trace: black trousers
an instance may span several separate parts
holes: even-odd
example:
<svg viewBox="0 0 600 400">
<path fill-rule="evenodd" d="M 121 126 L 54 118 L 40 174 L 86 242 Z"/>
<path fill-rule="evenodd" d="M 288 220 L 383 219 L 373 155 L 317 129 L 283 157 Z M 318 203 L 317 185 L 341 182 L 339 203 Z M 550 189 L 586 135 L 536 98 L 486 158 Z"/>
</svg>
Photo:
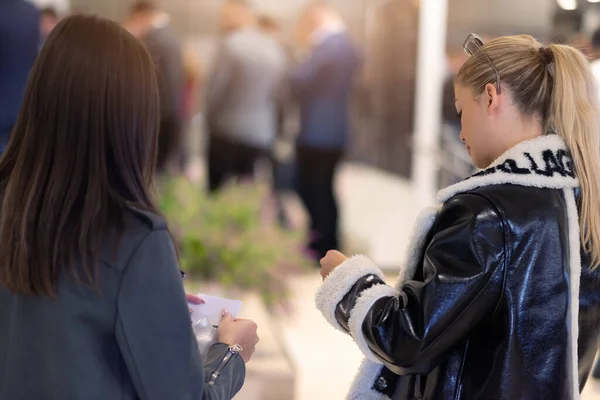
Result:
<svg viewBox="0 0 600 400">
<path fill-rule="evenodd" d="M 311 238 L 309 242 L 310 249 L 316 252 L 319 257 L 324 257 L 328 250 L 339 249 L 338 230 L 338 207 L 334 189 L 334 178 L 336 170 L 342 156 L 342 149 L 321 149 L 298 145 L 297 150 L 297 191 L 308 212 L 310 219 Z"/>
<path fill-rule="evenodd" d="M 227 180 L 232 178 L 236 179 L 253 178 L 255 165 L 258 159 L 260 159 L 265 153 L 263 149 L 239 143 L 235 143 L 226 139 L 221 138 L 218 134 L 211 133 L 209 137 L 208 150 L 208 180 L 209 192 L 213 193 L 219 190 Z"/>
<path fill-rule="evenodd" d="M 160 128 L 158 140 L 157 171 L 158 173 L 162 173 L 166 172 L 170 164 L 178 155 L 182 146 L 182 124 L 179 118 L 175 116 L 170 116 L 168 117 L 162 117 L 160 123 Z"/>
</svg>

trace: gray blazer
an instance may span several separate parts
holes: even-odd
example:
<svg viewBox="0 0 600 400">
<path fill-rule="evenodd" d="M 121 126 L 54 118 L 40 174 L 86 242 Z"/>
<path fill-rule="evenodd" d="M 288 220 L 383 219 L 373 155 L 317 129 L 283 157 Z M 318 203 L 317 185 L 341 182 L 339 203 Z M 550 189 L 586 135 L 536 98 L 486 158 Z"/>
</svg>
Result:
<svg viewBox="0 0 600 400">
<path fill-rule="evenodd" d="M 253 28 L 246 28 L 233 33 L 226 37 L 218 50 L 216 59 L 208 85 L 206 104 L 207 121 L 212 134 L 216 134 L 231 141 L 265 149 L 272 145 L 277 133 L 277 108 L 286 66 L 286 58 L 282 46 L 274 39 Z"/>
<path fill-rule="evenodd" d="M 206 384 L 227 351 L 227 345 L 214 344 L 205 360 L 201 360 L 192 328 L 181 277 L 171 239 L 161 218 L 149 213 L 133 211 L 126 218 L 125 232 L 117 249 L 107 245 L 100 258 L 98 289 L 75 283 L 69 275 L 60 280 L 58 297 L 54 299 L 17 295 L 0 286 L 0 400 L 163 400 L 230 399 L 241 389 L 245 376 L 245 366 L 239 355 L 230 360 L 213 387 Z"/>
</svg>

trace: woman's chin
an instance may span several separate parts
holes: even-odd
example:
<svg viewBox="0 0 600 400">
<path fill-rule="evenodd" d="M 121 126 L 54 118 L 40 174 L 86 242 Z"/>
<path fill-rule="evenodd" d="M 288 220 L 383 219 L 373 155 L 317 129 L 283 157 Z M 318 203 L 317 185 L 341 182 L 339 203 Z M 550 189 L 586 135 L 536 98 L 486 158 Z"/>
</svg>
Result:
<svg viewBox="0 0 600 400">
<path fill-rule="evenodd" d="M 482 170 L 486 169 L 487 168 L 491 165 L 491 162 L 488 162 L 479 160 L 470 153 L 470 156 L 473 164 L 477 169 Z"/>
</svg>

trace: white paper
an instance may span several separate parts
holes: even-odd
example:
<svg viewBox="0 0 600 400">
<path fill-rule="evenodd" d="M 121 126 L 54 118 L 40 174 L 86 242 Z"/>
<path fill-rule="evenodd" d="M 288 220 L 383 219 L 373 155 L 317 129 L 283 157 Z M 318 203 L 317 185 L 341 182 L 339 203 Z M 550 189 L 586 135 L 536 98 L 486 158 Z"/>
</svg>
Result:
<svg viewBox="0 0 600 400">
<path fill-rule="evenodd" d="M 197 304 L 188 304 L 192 312 L 191 317 L 193 322 L 197 321 L 205 317 L 207 318 L 209 323 L 214 326 L 218 326 L 220 324 L 222 317 L 222 311 L 225 309 L 231 314 L 232 318 L 236 318 L 240 311 L 243 303 L 239 300 L 227 299 L 200 293 L 196 295 L 204 300 L 205 304 L 195 305 Z"/>
</svg>

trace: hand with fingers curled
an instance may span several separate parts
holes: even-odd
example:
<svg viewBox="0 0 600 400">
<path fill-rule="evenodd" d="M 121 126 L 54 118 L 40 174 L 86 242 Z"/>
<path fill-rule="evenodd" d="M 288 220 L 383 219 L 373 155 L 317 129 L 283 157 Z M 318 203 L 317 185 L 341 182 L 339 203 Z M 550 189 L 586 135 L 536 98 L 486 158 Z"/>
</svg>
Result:
<svg viewBox="0 0 600 400">
<path fill-rule="evenodd" d="M 218 329 L 217 335 L 219 342 L 232 346 L 238 344 L 242 349 L 240 353 L 239 353 L 245 363 L 248 363 L 255 351 L 259 338 L 257 334 L 257 324 L 253 321 L 246 319 L 233 319 L 229 312 L 227 310 L 223 310 L 223 317 Z"/>
</svg>

